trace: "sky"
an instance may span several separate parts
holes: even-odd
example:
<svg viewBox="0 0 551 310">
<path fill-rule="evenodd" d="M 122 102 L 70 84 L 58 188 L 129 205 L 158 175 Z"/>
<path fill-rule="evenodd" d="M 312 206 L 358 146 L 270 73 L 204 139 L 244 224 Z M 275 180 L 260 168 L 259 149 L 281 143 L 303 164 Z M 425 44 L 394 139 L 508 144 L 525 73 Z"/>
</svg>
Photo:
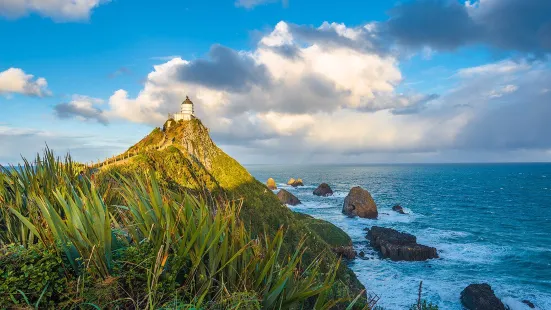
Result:
<svg viewBox="0 0 551 310">
<path fill-rule="evenodd" d="M 21 162 L 21 156 L 31 157 L 47 145 L 61 155 L 69 151 L 77 162 L 97 161 L 124 151 L 156 127 L 161 127 L 170 112 L 177 112 L 186 95 L 194 102 L 196 115 L 209 128 L 212 138 L 225 151 L 244 164 L 507 162 L 551 162 L 551 0 L 409 0 L 403 1 L 303 0 L 0 0 L 0 164 Z"/>
</svg>

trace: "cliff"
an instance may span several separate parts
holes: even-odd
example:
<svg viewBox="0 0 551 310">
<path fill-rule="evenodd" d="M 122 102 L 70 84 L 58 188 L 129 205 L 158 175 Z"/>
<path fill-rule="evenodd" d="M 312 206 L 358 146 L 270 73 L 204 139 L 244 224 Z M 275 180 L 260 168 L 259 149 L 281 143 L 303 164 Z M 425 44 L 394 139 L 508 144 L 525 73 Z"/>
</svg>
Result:
<svg viewBox="0 0 551 310">
<path fill-rule="evenodd" d="M 143 169 L 154 169 L 165 186 L 176 189 L 185 189 L 213 199 L 243 200 L 243 204 L 240 216 L 254 235 L 268 234 L 273 236 L 281 225 L 286 230 L 283 254 L 292 253 L 303 236 L 307 237 L 306 243 L 307 249 L 304 256 L 305 264 L 322 253 L 326 253 L 326 266 L 334 265 L 338 259 L 331 250 L 335 245 L 335 236 L 343 236 L 344 232 L 332 224 L 319 220 L 314 222 L 282 205 L 272 191 L 252 176 L 246 169 L 216 146 L 209 136 L 208 130 L 198 119 L 188 121 L 168 121 L 164 124 L 163 129 L 157 128 L 126 152 L 130 154 L 139 154 L 119 164 L 110 166 L 102 170 L 99 177 L 108 176 L 112 171 L 126 174 Z M 363 287 L 354 274 L 345 264 L 341 264 L 338 276 L 342 286 L 335 288 L 334 293 L 340 297 L 357 295 Z M 349 243 L 350 238 L 340 238 L 345 243 Z"/>
</svg>

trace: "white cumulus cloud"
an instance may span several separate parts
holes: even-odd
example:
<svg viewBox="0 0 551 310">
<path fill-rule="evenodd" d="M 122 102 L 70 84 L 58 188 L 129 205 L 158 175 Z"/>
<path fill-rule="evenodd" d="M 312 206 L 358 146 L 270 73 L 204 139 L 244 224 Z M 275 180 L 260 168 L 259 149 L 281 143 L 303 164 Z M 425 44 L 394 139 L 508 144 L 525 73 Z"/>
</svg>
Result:
<svg viewBox="0 0 551 310">
<path fill-rule="evenodd" d="M 47 82 L 45 78 L 35 78 L 34 75 L 28 74 L 19 68 L 10 68 L 0 73 L 0 95 L 22 94 L 29 96 L 36 96 L 40 97 L 50 95 L 51 93 L 47 88 Z"/>
<path fill-rule="evenodd" d="M 0 15 L 9 18 L 18 18 L 33 13 L 52 18 L 57 21 L 72 21 L 87 20 L 91 14 L 92 10 L 102 4 L 111 1 L 109 0 L 0 0 Z"/>
</svg>

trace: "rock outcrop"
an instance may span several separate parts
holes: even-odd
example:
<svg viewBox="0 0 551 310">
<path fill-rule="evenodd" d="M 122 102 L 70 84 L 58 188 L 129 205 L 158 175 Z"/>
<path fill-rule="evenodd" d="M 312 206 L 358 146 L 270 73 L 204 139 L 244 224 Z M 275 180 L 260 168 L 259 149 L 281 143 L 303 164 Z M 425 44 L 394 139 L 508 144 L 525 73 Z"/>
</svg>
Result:
<svg viewBox="0 0 551 310">
<path fill-rule="evenodd" d="M 416 237 L 410 234 L 400 232 L 393 229 L 374 226 L 368 230 L 366 238 L 369 239 L 372 247 L 380 251 L 381 255 L 385 258 L 389 258 L 394 261 L 421 261 L 438 257 L 436 248 L 423 245 L 417 244 Z"/>
<path fill-rule="evenodd" d="M 277 189 L 277 186 L 275 180 L 273 178 L 269 178 L 266 183 L 267 187 L 271 190 L 273 190 Z"/>
<path fill-rule="evenodd" d="M 505 306 L 495 295 L 490 285 L 485 283 L 481 284 L 471 284 L 464 289 L 461 293 L 460 299 L 462 304 L 466 309 L 471 310 L 505 310 Z"/>
<path fill-rule="evenodd" d="M 354 259 L 356 257 L 356 253 L 354 250 L 353 246 L 341 246 L 333 248 L 333 251 L 338 255 L 346 258 L 352 260 L 350 259 Z"/>
<path fill-rule="evenodd" d="M 286 204 L 294 206 L 296 205 L 301 204 L 300 200 L 295 196 L 291 193 L 283 189 L 281 189 L 277 194 L 278 199 L 283 203 Z"/>
<path fill-rule="evenodd" d="M 351 217 L 360 216 L 358 217 L 365 218 L 376 219 L 378 216 L 378 212 L 377 207 L 370 193 L 366 190 L 359 187 L 355 187 L 350 190 L 344 201 L 342 212 L 343 213 Z"/>
<path fill-rule="evenodd" d="M 295 187 L 300 186 L 304 186 L 302 179 L 298 178 L 298 179 L 291 178 L 287 183 L 287 185 L 289 185 Z"/>
<path fill-rule="evenodd" d="M 526 304 L 529 308 L 534 309 L 536 308 L 534 304 L 531 301 L 527 300 L 522 300 L 522 303 Z"/>
<path fill-rule="evenodd" d="M 406 214 L 401 206 L 397 204 L 398 205 L 394 205 L 392 208 L 392 210 L 398 213 L 402 214 Z"/>
<path fill-rule="evenodd" d="M 321 196 L 325 197 L 333 195 L 333 192 L 329 185 L 326 183 L 322 183 L 314 190 L 313 194 L 317 196 Z"/>
</svg>

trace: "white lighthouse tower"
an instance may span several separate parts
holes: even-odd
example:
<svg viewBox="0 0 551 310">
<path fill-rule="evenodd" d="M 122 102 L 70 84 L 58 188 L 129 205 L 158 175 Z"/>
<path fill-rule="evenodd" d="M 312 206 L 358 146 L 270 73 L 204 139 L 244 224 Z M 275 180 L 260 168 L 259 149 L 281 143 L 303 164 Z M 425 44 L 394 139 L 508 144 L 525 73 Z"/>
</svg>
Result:
<svg viewBox="0 0 551 310">
<path fill-rule="evenodd" d="M 175 113 L 171 115 L 169 113 L 169 119 L 171 118 L 175 120 L 175 121 L 184 120 L 192 120 L 194 117 L 194 108 L 193 103 L 189 98 L 187 95 L 186 98 L 181 104 L 181 108 L 179 113 Z"/>
</svg>

